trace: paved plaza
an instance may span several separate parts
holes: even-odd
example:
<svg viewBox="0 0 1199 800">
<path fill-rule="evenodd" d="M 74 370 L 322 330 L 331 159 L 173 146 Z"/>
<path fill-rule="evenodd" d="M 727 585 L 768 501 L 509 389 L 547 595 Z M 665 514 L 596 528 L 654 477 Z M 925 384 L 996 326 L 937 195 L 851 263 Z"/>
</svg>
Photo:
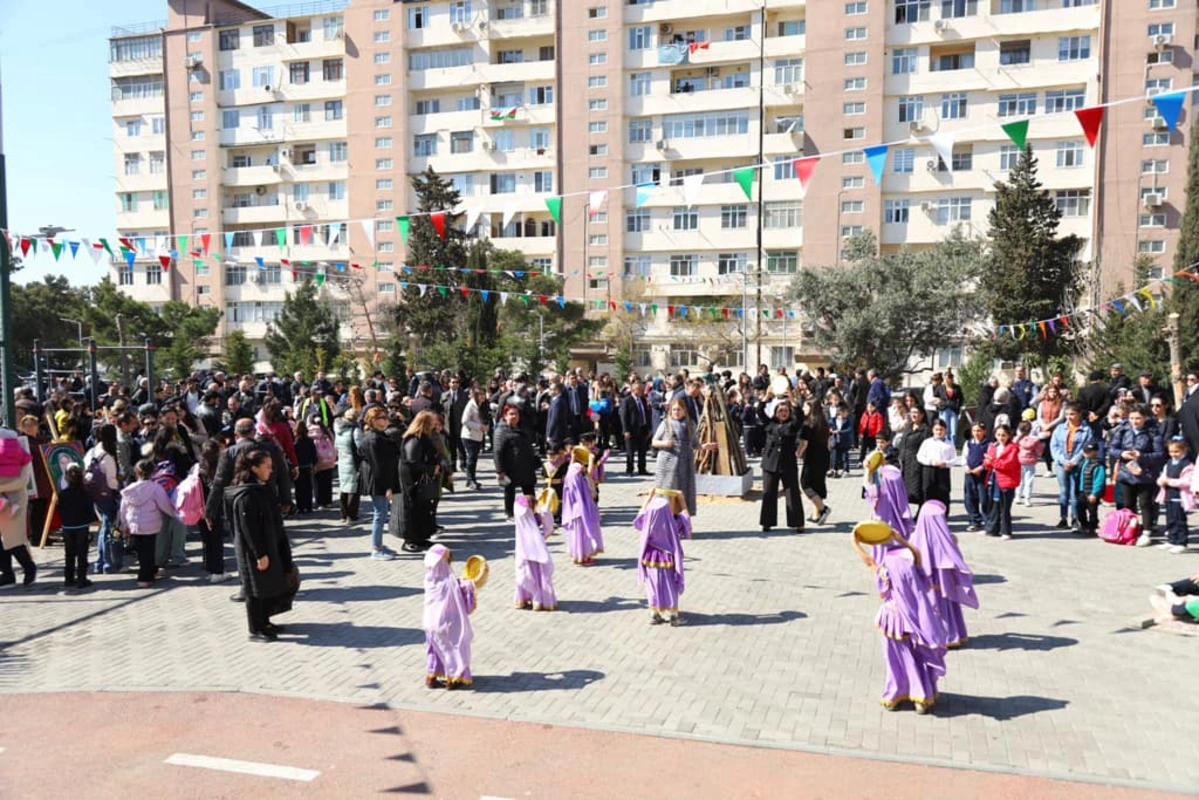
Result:
<svg viewBox="0 0 1199 800">
<path fill-rule="evenodd" d="M 600 498 L 607 552 L 590 568 L 569 564 L 561 534 L 551 538 L 561 610 L 542 614 L 512 608 L 513 536 L 494 487 L 443 499 L 440 517 L 459 569 L 466 555 L 480 552 L 492 565 L 474 617 L 473 691 L 429 691 L 423 686 L 422 566 L 415 556 L 382 563 L 368 559 L 368 520 L 351 529 L 337 525 L 332 512 L 289 525 L 304 586 L 278 643 L 248 643 L 243 608 L 227 600 L 236 584 L 209 585 L 198 568 L 198 543 L 189 544 L 194 563 L 150 590 L 135 590 L 133 575 L 97 576 L 95 591 L 69 595 L 60 590 L 61 549 L 34 553 L 43 567 L 37 588 L 0 590 L 0 691 L 11 693 L 90 691 L 238 691 L 722 742 L 1187 791 L 1199 788 L 1199 697 L 1189 680 L 1199 638 L 1137 626 L 1152 586 L 1199 570 L 1199 554 L 1175 556 L 1160 550 L 1117 547 L 1048 527 L 1057 519 L 1054 481 L 1040 477 L 1033 508 L 1017 507 L 1016 541 L 1006 542 L 966 533 L 958 501 L 950 522 L 975 573 L 982 609 L 966 612 L 972 641 L 951 655 L 934 716 L 886 711 L 877 703 L 883 681 L 880 635 L 871 623 L 878 604 L 871 576 L 852 552 L 847 532 L 867 513 L 859 476 L 830 481 L 831 523 L 799 536 L 782 529 L 761 533 L 756 502 L 701 501 L 687 555 L 686 627 L 651 627 L 635 568 L 637 537 L 630 524 L 653 479 L 625 477 L 619 462 Z"/>
</svg>

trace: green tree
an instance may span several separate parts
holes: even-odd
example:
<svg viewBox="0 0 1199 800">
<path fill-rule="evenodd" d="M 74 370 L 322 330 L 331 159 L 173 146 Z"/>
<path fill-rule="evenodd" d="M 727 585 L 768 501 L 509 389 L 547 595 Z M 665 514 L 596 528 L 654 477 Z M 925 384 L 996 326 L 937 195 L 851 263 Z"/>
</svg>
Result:
<svg viewBox="0 0 1199 800">
<path fill-rule="evenodd" d="M 64 322 L 59 318 L 77 319 L 85 323 L 85 335 L 90 332 L 89 317 L 84 313 L 87 306 L 84 293 L 72 287 L 65 276 L 46 275 L 42 281 L 23 285 L 14 283 L 11 287 L 11 306 L 14 362 L 18 370 L 32 369 L 34 340 L 39 340 L 43 348 L 51 349 L 79 347 L 77 327 L 72 324 Z M 49 354 L 49 364 L 55 369 L 72 369 L 83 365 L 86 359 L 82 356 L 63 354 Z"/>
<path fill-rule="evenodd" d="M 1076 235 L 1058 236 L 1061 214 L 1049 192 L 1043 188 L 1037 176 L 1038 163 L 1030 145 L 1024 151 L 1006 181 L 995 183 L 996 202 L 989 214 L 990 242 L 986 268 L 982 275 L 980 287 L 987 311 L 996 325 L 1016 324 L 1053 318 L 1072 308 L 1080 290 L 1081 266 L 1077 259 L 1082 243 Z M 1011 360 L 1033 352 L 1041 364 L 1071 347 L 1074 340 L 1070 337 L 1032 335 L 1020 340 L 1001 337 L 986 347 L 995 354 Z"/>
<path fill-rule="evenodd" d="M 341 350 L 339 335 L 339 320 L 329 303 L 318 296 L 317 287 L 313 281 L 307 279 L 292 293 L 287 293 L 278 317 L 267 326 L 265 344 L 272 357 L 274 371 L 284 374 L 300 370 L 310 375 L 319 369 L 325 369 L 336 360 Z"/>
<path fill-rule="evenodd" d="M 1188 199 L 1180 223 L 1180 237 L 1175 252 L 1173 267 L 1175 272 L 1187 271 L 1199 275 L 1199 242 L 1199 202 L 1191 202 L 1199 196 L 1199 137 L 1192 126 L 1188 158 L 1187 186 L 1183 196 Z M 1184 364 L 1183 369 L 1199 366 L 1199 282 L 1184 277 L 1174 279 L 1175 284 L 1167 304 L 1167 311 L 1179 313 Z"/>
<path fill-rule="evenodd" d="M 984 259 L 982 243 L 966 239 L 958 230 L 930 249 L 879 255 L 875 235 L 866 230 L 846 246 L 845 265 L 803 269 L 788 288 L 787 298 L 798 303 L 805 318 L 815 330 L 814 343 L 841 363 L 873 367 L 889 379 L 911 371 L 912 361 L 930 357 L 946 343 L 961 341 L 967 325 L 977 320 L 983 304 L 972 288 L 982 271 Z"/>
<path fill-rule="evenodd" d="M 1166 311 L 1162 305 L 1151 304 L 1139 297 L 1143 311 L 1130 310 L 1128 314 L 1112 312 L 1096 322 L 1098 329 L 1089 337 L 1088 370 L 1098 369 L 1106 372 L 1110 364 L 1119 362 L 1153 372 L 1160 382 L 1165 383 L 1170 376 L 1168 343 L 1161 332 L 1166 324 Z M 1154 265 L 1154 258 L 1141 254 L 1134 263 L 1134 283 L 1138 289 L 1147 279 L 1149 268 Z M 1115 291 L 1121 295 L 1126 289 L 1121 284 Z"/>
<path fill-rule="evenodd" d="M 169 370 L 172 375 L 178 379 L 185 377 L 191 372 L 195 363 L 209 354 L 208 341 L 215 331 L 222 313 L 215 308 L 204 306 L 191 306 L 185 303 L 171 301 L 164 304 L 161 317 L 168 330 L 172 332 L 168 340 L 156 356 L 164 369 Z"/>
<path fill-rule="evenodd" d="M 226 336 L 224 342 L 223 365 L 226 372 L 234 375 L 249 374 L 253 372 L 255 360 L 253 350 L 247 342 L 244 332 L 240 330 L 234 330 Z"/>
</svg>

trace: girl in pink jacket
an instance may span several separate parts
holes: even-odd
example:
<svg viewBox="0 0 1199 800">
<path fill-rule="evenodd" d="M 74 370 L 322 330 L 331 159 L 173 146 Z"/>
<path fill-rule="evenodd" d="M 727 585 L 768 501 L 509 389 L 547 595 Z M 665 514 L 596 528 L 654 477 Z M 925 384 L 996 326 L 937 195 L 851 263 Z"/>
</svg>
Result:
<svg viewBox="0 0 1199 800">
<path fill-rule="evenodd" d="M 143 459 L 136 464 L 135 471 L 136 480 L 122 491 L 118 520 L 131 537 L 139 562 L 137 581 L 138 588 L 149 588 L 156 573 L 155 557 L 156 539 L 163 526 L 163 514 L 179 520 L 179 513 L 163 487 L 150 478 L 156 469 L 153 459 Z"/>
<path fill-rule="evenodd" d="M 1018 459 L 1021 470 L 1021 481 L 1016 493 L 1017 501 L 1022 501 L 1024 506 L 1030 506 L 1033 484 L 1035 476 L 1036 465 L 1045 447 L 1044 441 L 1034 434 L 1032 422 L 1025 420 L 1020 423 L 1015 443 L 1018 449 Z"/>
</svg>

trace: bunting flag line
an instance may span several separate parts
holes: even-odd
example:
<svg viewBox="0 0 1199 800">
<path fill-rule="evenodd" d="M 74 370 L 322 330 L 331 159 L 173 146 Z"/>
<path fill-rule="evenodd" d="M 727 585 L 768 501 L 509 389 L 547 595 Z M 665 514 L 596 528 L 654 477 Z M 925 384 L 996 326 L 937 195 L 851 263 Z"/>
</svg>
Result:
<svg viewBox="0 0 1199 800">
<path fill-rule="evenodd" d="M 441 211 L 430 213 L 429 218 L 434 228 L 441 239 L 446 240 L 446 212 Z"/>
<path fill-rule="evenodd" d="M 1074 113 L 1083 130 L 1089 145 L 1094 148 L 1106 109 L 1104 105 L 1076 110 Z"/>
<path fill-rule="evenodd" d="M 820 160 L 820 156 L 809 156 L 795 160 L 793 166 L 800 183 L 802 191 L 806 194 L 806 192 L 810 183 L 817 164 Z"/>
<path fill-rule="evenodd" d="M 684 202 L 688 208 L 694 207 L 698 201 L 701 188 L 704 182 L 704 175 L 700 173 L 696 174 L 687 175 L 682 178 L 682 183 Z"/>
<path fill-rule="evenodd" d="M 953 159 L 953 149 L 955 142 L 955 135 L 951 132 L 932 134 L 927 140 L 944 165 L 948 168 L 952 165 Z"/>
<path fill-rule="evenodd" d="M 868 147 L 864 149 L 865 156 L 874 178 L 876 185 L 881 185 L 883 173 L 885 168 L 886 160 L 889 147 L 885 144 Z"/>
<path fill-rule="evenodd" d="M 410 218 L 407 216 L 397 216 L 395 220 L 400 236 L 401 242 L 406 243 L 409 241 L 410 231 Z"/>
</svg>

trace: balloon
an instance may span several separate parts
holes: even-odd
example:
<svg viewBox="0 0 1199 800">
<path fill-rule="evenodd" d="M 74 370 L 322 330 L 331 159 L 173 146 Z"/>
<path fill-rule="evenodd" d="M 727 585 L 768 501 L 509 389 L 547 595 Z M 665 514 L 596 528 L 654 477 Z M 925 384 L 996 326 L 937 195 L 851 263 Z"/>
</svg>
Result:
<svg viewBox="0 0 1199 800">
<path fill-rule="evenodd" d="M 599 400 L 591 400 L 589 403 L 589 407 L 592 412 L 599 413 L 602 409 L 602 402 Z"/>
</svg>

